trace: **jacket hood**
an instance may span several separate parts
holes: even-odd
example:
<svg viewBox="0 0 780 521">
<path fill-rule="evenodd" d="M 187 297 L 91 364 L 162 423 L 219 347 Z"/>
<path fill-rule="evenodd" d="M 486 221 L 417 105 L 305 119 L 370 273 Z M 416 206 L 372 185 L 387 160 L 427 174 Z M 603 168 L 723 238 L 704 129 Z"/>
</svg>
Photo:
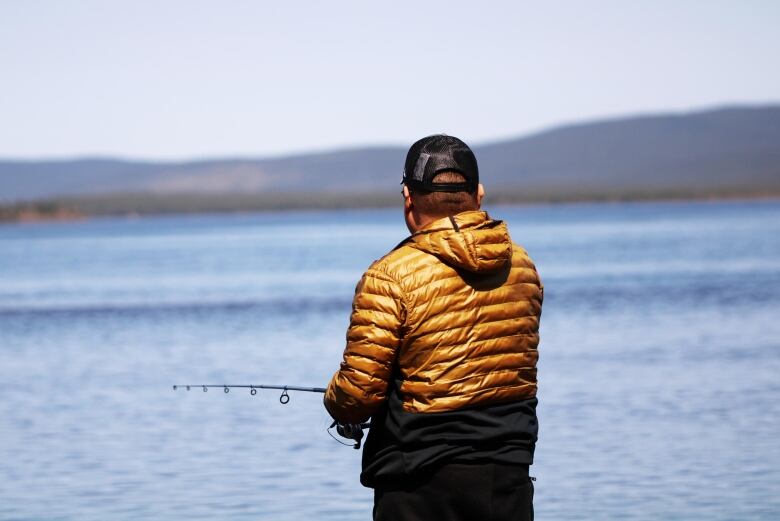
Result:
<svg viewBox="0 0 780 521">
<path fill-rule="evenodd" d="M 485 211 L 471 211 L 458 214 L 452 217 L 443 218 L 430 223 L 410 238 L 410 246 L 434 255 L 447 264 L 475 273 L 498 271 L 511 261 L 512 245 L 506 224 L 502 221 L 491 219 Z"/>
</svg>

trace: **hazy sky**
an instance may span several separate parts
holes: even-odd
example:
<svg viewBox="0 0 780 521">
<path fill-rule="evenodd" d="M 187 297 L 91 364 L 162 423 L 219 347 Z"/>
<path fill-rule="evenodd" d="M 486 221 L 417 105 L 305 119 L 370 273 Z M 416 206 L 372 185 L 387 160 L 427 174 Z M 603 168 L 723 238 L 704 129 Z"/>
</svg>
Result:
<svg viewBox="0 0 780 521">
<path fill-rule="evenodd" d="M 433 131 L 451 133 L 473 143 L 516 136 L 558 124 L 591 118 L 661 110 L 681 110 L 733 103 L 780 102 L 780 1 L 572 1 L 568 2 L 320 1 L 70 1 L 0 0 L 0 157 L 33 158 L 100 154 L 142 158 L 180 158 L 234 155 L 265 155 L 369 144 L 407 144 Z"/>
</svg>

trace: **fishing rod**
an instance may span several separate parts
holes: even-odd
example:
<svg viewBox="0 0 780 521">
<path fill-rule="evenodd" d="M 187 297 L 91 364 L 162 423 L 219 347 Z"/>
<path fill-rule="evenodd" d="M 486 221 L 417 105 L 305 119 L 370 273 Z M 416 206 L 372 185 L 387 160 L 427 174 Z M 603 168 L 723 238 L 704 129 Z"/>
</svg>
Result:
<svg viewBox="0 0 780 521">
<path fill-rule="evenodd" d="M 181 387 L 186 388 L 187 392 L 194 388 L 202 388 L 202 392 L 207 392 L 209 388 L 222 388 L 225 393 L 229 393 L 231 388 L 248 388 L 252 396 L 256 395 L 258 389 L 262 389 L 283 390 L 279 398 L 280 403 L 285 404 L 289 403 L 290 399 L 288 391 L 294 391 L 318 393 L 325 393 L 327 389 L 318 387 L 311 387 L 268 385 L 261 384 L 253 385 L 201 384 L 192 385 L 192 384 L 177 384 L 172 386 L 174 391 Z"/>
<path fill-rule="evenodd" d="M 193 388 L 200 388 L 203 392 L 207 392 L 209 388 L 222 388 L 225 394 L 229 393 L 231 388 L 248 388 L 252 396 L 256 395 L 259 389 L 281 390 L 282 392 L 279 398 L 280 403 L 284 405 L 288 404 L 290 400 L 289 391 L 320 393 L 324 394 L 327 389 L 319 387 L 307 387 L 284 385 L 285 386 L 276 385 L 256 384 L 252 385 L 238 384 L 173 384 L 173 391 L 183 388 L 189 391 Z M 350 424 L 342 424 L 335 420 L 326 430 L 331 437 L 338 442 L 344 445 L 349 445 L 340 441 L 331 433 L 331 429 L 335 427 L 338 434 L 344 438 L 353 440 L 355 442 L 353 446 L 356 450 L 360 448 L 363 435 L 363 429 L 370 428 L 370 423 Z"/>
</svg>

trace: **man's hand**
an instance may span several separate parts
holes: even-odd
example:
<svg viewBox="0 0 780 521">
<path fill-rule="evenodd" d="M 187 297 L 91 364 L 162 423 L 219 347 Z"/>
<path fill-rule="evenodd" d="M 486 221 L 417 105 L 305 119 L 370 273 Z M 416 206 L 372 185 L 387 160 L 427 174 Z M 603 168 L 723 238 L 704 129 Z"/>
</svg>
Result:
<svg viewBox="0 0 780 521">
<path fill-rule="evenodd" d="M 331 424 L 331 428 L 335 426 L 338 434 L 344 438 L 354 440 L 355 442 L 354 448 L 359 449 L 361 445 L 361 441 L 364 435 L 363 430 L 370 425 L 366 423 L 362 424 L 343 424 L 335 421 Z"/>
</svg>

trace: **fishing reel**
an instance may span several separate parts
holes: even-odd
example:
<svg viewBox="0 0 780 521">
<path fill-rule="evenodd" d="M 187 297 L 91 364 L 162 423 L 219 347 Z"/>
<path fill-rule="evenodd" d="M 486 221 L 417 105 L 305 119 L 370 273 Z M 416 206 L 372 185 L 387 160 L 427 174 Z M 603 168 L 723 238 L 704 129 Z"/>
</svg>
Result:
<svg viewBox="0 0 780 521">
<path fill-rule="evenodd" d="M 342 424 L 335 420 L 334 420 L 328 429 L 328 433 L 335 439 L 345 445 L 349 445 L 340 441 L 333 436 L 330 430 L 334 427 L 336 427 L 336 432 L 343 438 L 352 440 L 355 442 L 353 448 L 357 450 L 361 448 L 361 441 L 364 436 L 363 429 L 370 427 L 370 423 L 350 424 Z"/>
</svg>

